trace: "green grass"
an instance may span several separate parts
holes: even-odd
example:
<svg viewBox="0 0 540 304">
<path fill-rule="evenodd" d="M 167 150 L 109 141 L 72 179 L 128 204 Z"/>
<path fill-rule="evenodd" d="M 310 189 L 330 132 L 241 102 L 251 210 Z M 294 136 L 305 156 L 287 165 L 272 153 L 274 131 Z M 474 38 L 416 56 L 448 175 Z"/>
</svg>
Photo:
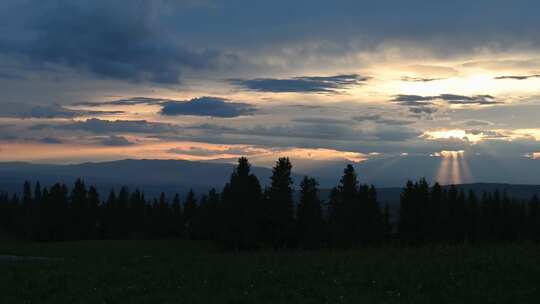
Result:
<svg viewBox="0 0 540 304">
<path fill-rule="evenodd" d="M 365 249 L 356 251 L 225 253 L 220 252 L 207 243 L 170 240 L 172 241 L 98 241 L 54 243 L 0 242 L 0 254 L 51 257 L 46 261 L 0 262 L 0 303 L 431 303 L 537 303 L 540 298 L 540 246 L 532 244 L 489 245 L 462 247 L 445 247 Z"/>
</svg>

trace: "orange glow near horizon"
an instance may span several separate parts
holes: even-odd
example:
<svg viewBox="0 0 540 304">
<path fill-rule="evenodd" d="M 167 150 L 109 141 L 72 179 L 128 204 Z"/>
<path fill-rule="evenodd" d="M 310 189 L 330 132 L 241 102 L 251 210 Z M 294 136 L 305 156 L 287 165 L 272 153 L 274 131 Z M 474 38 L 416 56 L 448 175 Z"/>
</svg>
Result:
<svg viewBox="0 0 540 304">
<path fill-rule="evenodd" d="M 107 161 L 123 159 L 170 159 L 196 161 L 201 161 L 235 159 L 242 156 L 255 159 L 275 159 L 281 156 L 299 159 L 320 160 L 345 160 L 353 162 L 360 162 L 367 159 L 367 155 L 360 153 L 328 149 L 284 148 L 280 149 L 272 148 L 265 148 L 248 145 L 226 145 L 184 141 L 164 142 L 149 140 L 138 140 L 131 138 L 129 139 L 136 144 L 124 146 L 104 146 L 92 144 L 75 144 L 71 143 L 51 144 L 20 142 L 0 142 L 0 161 L 24 161 L 42 163 L 78 163 L 90 161 Z"/>
</svg>

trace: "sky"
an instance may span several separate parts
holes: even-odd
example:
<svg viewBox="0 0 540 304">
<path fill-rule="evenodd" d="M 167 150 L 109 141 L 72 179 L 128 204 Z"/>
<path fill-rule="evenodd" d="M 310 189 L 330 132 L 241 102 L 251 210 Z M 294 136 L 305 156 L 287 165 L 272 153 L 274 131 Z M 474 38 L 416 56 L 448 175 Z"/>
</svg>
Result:
<svg viewBox="0 0 540 304">
<path fill-rule="evenodd" d="M 2 0 L 0 4 L 0 161 L 21 161 L 41 163 L 72 163 L 126 159 L 177 159 L 230 162 L 245 154 L 255 165 L 272 166 L 278 156 L 289 156 L 300 171 L 321 173 L 338 163 L 366 164 L 370 161 L 408 163 L 407 158 L 437 160 L 439 170 L 431 177 L 442 182 L 488 181 L 496 177 L 464 169 L 469 162 L 537 164 L 540 160 L 540 25 L 538 1 L 463 0 L 449 1 L 318 1 L 196 0 L 174 1 L 56 1 Z"/>
</svg>

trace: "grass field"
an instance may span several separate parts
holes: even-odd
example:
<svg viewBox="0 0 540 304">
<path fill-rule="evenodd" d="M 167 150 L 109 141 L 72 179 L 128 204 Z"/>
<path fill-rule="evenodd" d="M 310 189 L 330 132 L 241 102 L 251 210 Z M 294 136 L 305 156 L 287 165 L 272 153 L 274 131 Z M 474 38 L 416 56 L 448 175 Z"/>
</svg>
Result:
<svg viewBox="0 0 540 304">
<path fill-rule="evenodd" d="M 431 303 L 537 303 L 540 298 L 540 246 L 531 244 L 488 245 L 469 247 L 441 247 L 398 249 L 394 248 L 370 249 L 342 252 L 286 252 L 222 253 L 207 243 L 171 240 L 167 241 L 99 241 L 51 243 L 0 242 L 0 255 L 47 257 L 47 260 L 0 260 L 0 303 Z"/>
</svg>

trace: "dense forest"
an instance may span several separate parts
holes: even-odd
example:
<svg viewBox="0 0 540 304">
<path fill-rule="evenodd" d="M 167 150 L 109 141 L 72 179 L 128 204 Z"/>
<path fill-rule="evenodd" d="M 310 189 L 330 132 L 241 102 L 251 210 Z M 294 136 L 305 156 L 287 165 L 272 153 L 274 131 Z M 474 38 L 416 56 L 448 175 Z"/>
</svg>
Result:
<svg viewBox="0 0 540 304">
<path fill-rule="evenodd" d="M 263 190 L 257 177 L 250 172 L 250 164 L 246 158 L 240 158 L 237 166 L 221 192 L 214 189 L 197 197 L 192 190 L 186 197 L 173 196 L 148 199 L 140 190 L 131 191 L 123 186 L 117 193 L 112 189 L 106 198 L 100 198 L 97 189 L 78 179 L 70 191 L 65 184 L 55 184 L 47 188 L 25 182 L 21 196 L 0 192 L 0 233 L 15 238 L 43 241 L 83 240 L 88 239 L 133 239 L 182 238 L 198 240 L 215 240 L 227 248 L 238 249 L 273 248 L 277 249 L 290 248 L 314 249 L 321 248 L 349 248 L 389 243 L 398 244 L 448 243 L 492 241 L 540 240 L 540 200 L 535 196 L 528 201 L 515 200 L 500 192 L 484 193 L 479 197 L 472 191 L 465 193 L 454 186 L 444 187 L 438 184 L 430 185 L 424 179 L 406 184 L 401 195 L 399 215 L 392 220 L 388 206 L 380 206 L 375 186 L 361 185 L 352 165 L 347 166 L 339 183 L 332 191 L 327 201 L 320 200 L 317 180 L 305 176 L 300 184 L 300 197 L 297 204 L 293 200 L 292 165 L 288 158 L 280 158 L 273 169 L 270 186 Z"/>
</svg>

